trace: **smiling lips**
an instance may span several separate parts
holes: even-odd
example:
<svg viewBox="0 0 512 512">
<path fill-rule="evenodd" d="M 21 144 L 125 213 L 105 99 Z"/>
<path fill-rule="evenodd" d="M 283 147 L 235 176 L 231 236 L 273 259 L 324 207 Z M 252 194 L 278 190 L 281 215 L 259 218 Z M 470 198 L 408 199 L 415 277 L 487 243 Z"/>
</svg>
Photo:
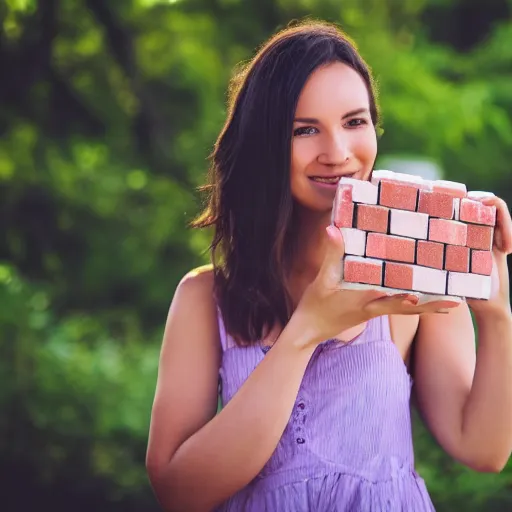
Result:
<svg viewBox="0 0 512 512">
<path fill-rule="evenodd" d="M 332 184 L 333 185 L 338 183 L 341 177 L 353 178 L 351 177 L 353 177 L 355 173 L 351 173 L 353 174 L 348 174 L 341 176 L 324 177 L 318 176 L 310 176 L 309 179 L 316 182 L 328 184 Z"/>
</svg>

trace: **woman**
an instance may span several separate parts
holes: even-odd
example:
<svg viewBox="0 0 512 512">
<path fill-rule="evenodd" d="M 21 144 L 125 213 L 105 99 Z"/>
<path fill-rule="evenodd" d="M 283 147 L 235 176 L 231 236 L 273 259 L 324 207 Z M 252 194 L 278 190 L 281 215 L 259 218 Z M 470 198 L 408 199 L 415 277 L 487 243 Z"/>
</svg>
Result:
<svg viewBox="0 0 512 512">
<path fill-rule="evenodd" d="M 175 511 L 331 511 L 434 510 L 423 482 L 414 470 L 409 404 L 413 370 L 415 398 L 421 413 L 434 436 L 452 457 L 479 471 L 501 471 L 512 450 L 512 330 L 506 257 L 512 249 L 512 224 L 506 205 L 499 198 L 481 199 L 498 207 L 498 221 L 494 251 L 499 288 L 490 301 L 468 301 L 478 323 L 479 345 L 477 357 L 469 305 L 447 301 L 418 306 L 413 295 L 388 297 L 375 291 L 338 291 L 343 242 L 340 232 L 328 226 L 337 181 L 342 175 L 368 181 L 376 158 L 378 115 L 373 84 L 367 67 L 349 40 L 332 25 L 316 23 L 294 26 L 275 35 L 232 83 L 229 116 L 214 149 L 209 204 L 194 226 L 213 226 L 212 267 L 195 269 L 183 278 L 173 299 L 166 324 L 148 446 L 147 467 L 154 490 L 164 509 Z M 217 414 L 218 377 L 222 385 L 223 409 Z"/>
</svg>

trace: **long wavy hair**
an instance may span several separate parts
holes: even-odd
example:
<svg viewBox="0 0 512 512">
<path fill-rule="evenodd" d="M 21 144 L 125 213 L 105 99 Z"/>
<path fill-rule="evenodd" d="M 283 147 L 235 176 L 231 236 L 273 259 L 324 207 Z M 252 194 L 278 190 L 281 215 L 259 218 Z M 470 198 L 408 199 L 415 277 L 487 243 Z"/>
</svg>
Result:
<svg viewBox="0 0 512 512">
<path fill-rule="evenodd" d="M 291 143 L 294 116 L 300 93 L 309 77 L 316 69 L 334 62 L 342 62 L 357 71 L 367 85 L 372 122 L 377 126 L 379 117 L 374 81 L 367 65 L 359 54 L 354 43 L 335 25 L 322 22 L 305 22 L 287 28 L 277 33 L 262 46 L 252 60 L 235 74 L 230 83 L 227 120 L 216 142 L 211 158 L 208 184 L 201 189 L 208 194 L 205 210 L 190 224 L 196 228 L 213 227 L 214 233 L 210 249 L 214 272 L 215 297 L 222 314 L 227 331 L 240 346 L 260 341 L 275 325 L 285 326 L 294 310 L 286 285 L 286 279 L 293 255 L 294 203 L 290 188 Z"/>
</svg>

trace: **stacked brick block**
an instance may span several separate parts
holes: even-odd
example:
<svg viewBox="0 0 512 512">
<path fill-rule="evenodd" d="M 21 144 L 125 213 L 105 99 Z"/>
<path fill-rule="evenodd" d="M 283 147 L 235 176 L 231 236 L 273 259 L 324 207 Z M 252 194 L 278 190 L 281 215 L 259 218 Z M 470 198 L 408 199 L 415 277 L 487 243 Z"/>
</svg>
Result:
<svg viewBox="0 0 512 512">
<path fill-rule="evenodd" d="M 397 290 L 418 292 L 425 295 L 488 299 L 491 288 L 492 257 L 491 253 L 496 215 L 496 208 L 477 201 L 475 197 L 493 194 L 476 192 L 468 193 L 464 184 L 439 180 L 431 181 L 415 176 L 385 171 L 374 171 L 371 183 L 344 177 L 340 180 L 333 209 L 332 222 L 342 230 L 345 243 L 345 256 L 343 264 L 343 283 L 381 287 Z"/>
</svg>

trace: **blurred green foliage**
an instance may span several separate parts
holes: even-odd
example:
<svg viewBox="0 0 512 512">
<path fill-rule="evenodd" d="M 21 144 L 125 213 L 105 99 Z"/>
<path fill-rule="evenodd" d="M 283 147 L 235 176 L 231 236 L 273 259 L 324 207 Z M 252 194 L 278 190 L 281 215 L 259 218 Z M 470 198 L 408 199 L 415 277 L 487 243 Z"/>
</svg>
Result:
<svg viewBox="0 0 512 512">
<path fill-rule="evenodd" d="M 207 233 L 190 232 L 184 227 L 199 209 L 195 188 L 204 178 L 208 156 L 225 116 L 226 86 L 234 65 L 249 58 L 266 37 L 293 19 L 312 16 L 338 22 L 356 42 L 378 79 L 385 131 L 380 142 L 380 154 L 429 159 L 443 168 L 446 178 L 466 182 L 471 189 L 493 190 L 512 203 L 512 65 L 512 0 L 438 0 L 170 0 L 6 0 L 0 6 L 0 301 L 0 448 L 1 487 L 10 493 L 1 510 L 31 510 L 35 504 L 54 510 L 149 510 L 157 510 L 144 470 L 144 456 L 162 331 L 167 309 L 179 278 L 191 267 L 206 261 Z M 511 466 L 500 475 L 481 475 L 462 468 L 443 454 L 418 420 L 415 425 L 418 470 L 426 480 L 438 510 L 507 510 L 512 509 Z"/>
</svg>

